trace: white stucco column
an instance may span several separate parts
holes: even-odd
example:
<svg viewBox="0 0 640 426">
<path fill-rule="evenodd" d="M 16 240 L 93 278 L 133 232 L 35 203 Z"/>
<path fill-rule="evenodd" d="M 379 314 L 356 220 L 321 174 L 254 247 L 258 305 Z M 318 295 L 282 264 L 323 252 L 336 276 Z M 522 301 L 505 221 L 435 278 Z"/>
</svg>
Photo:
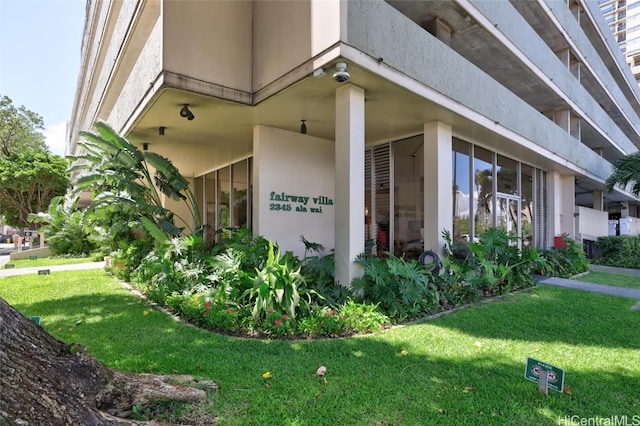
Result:
<svg viewBox="0 0 640 426">
<path fill-rule="evenodd" d="M 558 171 L 548 172 L 549 184 L 549 207 L 548 211 L 549 223 L 549 241 L 553 241 L 553 236 L 559 236 L 563 234 L 568 234 L 571 238 L 575 238 L 575 219 L 574 215 L 575 209 L 575 175 L 561 175 Z"/>
<path fill-rule="evenodd" d="M 604 210 L 604 203 L 603 192 L 600 190 L 594 190 L 593 193 L 593 209 L 601 211 Z"/>
<path fill-rule="evenodd" d="M 362 268 L 354 263 L 354 259 L 364 251 L 365 236 L 364 231 L 364 217 L 365 213 L 364 190 L 365 113 L 364 90 L 350 84 L 339 87 L 336 91 L 335 149 L 335 275 L 337 282 L 344 286 L 348 286 L 354 277 L 362 276 Z"/>
<path fill-rule="evenodd" d="M 628 201 L 624 201 L 620 203 L 621 207 L 621 211 L 620 216 L 623 217 L 630 217 L 629 203 Z"/>
<path fill-rule="evenodd" d="M 440 122 L 424 123 L 424 249 L 434 251 L 442 255 L 444 240 L 442 236 L 442 230 L 453 231 L 452 151 L 452 130 L 450 125 Z"/>
</svg>

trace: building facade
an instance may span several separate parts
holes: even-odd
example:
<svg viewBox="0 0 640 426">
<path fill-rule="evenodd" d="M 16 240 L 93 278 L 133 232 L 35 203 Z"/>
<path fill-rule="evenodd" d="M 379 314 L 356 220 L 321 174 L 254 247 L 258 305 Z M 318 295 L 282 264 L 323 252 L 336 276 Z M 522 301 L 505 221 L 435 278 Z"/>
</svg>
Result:
<svg viewBox="0 0 640 426">
<path fill-rule="evenodd" d="M 301 236 L 335 250 L 337 280 L 345 285 L 361 272 L 353 261 L 359 253 L 388 251 L 413 258 L 425 250 L 442 250 L 444 230 L 455 240 L 474 241 L 485 228 L 496 225 L 521 238 L 521 244 L 549 247 L 557 235 L 565 234 L 584 242 L 609 233 L 609 218 L 624 217 L 631 233 L 639 232 L 637 199 L 624 190 L 606 194 L 603 184 L 615 160 L 640 148 L 640 91 L 595 2 L 543 0 L 533 1 L 440 1 L 350 0 L 248 1 L 89 0 L 82 50 L 82 65 L 68 141 L 68 152 L 77 150 L 78 131 L 90 129 L 94 120 L 104 119 L 138 145 L 168 157 L 192 182 L 209 228 L 245 225 L 288 250 L 303 253 Z"/>
</svg>

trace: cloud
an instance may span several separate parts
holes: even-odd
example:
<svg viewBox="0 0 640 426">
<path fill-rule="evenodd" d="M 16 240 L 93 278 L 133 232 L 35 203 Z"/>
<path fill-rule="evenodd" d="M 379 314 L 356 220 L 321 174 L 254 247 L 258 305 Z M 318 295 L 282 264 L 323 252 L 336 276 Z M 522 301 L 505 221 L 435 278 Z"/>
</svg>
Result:
<svg viewBox="0 0 640 426">
<path fill-rule="evenodd" d="M 46 146 L 47 145 L 52 153 L 57 155 L 64 156 L 66 148 L 66 133 L 67 121 L 62 121 L 64 122 L 57 123 L 47 126 L 44 133 Z"/>
</svg>

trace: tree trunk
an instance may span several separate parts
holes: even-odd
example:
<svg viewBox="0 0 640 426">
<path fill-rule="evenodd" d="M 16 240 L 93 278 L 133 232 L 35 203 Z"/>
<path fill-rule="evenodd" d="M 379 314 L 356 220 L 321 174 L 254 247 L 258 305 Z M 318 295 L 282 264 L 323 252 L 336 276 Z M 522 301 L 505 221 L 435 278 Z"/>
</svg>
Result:
<svg viewBox="0 0 640 426">
<path fill-rule="evenodd" d="M 157 401 L 198 401 L 206 398 L 205 391 L 191 387 L 168 384 L 165 380 L 170 379 L 182 382 L 193 381 L 190 376 L 172 376 L 130 375 L 111 370 L 97 360 L 86 354 L 82 345 L 64 343 L 54 338 L 38 325 L 26 318 L 0 297 L 0 424 L 23 425 L 121 425 L 142 424 L 121 418 L 131 414 L 134 406 L 138 404 L 144 408 Z"/>
</svg>

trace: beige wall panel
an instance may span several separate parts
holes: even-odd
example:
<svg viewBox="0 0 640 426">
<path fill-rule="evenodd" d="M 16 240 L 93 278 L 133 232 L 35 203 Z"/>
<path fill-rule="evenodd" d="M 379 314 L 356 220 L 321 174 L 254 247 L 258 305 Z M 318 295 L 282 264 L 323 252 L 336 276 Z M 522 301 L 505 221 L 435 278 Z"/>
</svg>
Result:
<svg viewBox="0 0 640 426">
<path fill-rule="evenodd" d="M 170 159 L 174 165 L 178 168 L 183 176 L 193 177 L 198 176 L 219 168 L 239 161 L 252 156 L 252 142 L 248 140 L 246 144 L 213 144 L 209 145 L 197 144 L 192 144 L 176 139 L 167 138 L 162 140 L 162 143 L 155 143 L 150 145 L 149 150 L 153 151 Z M 135 141 L 139 146 L 142 141 Z"/>
<path fill-rule="evenodd" d="M 165 70 L 196 79 L 247 92 L 251 91 L 252 12 L 252 2 L 239 0 L 231 1 L 165 0 L 163 4 L 164 36 L 163 57 Z"/>
<path fill-rule="evenodd" d="M 339 41 L 340 37 L 340 2 L 336 0 L 297 0 L 293 1 L 269 0 L 263 0 L 254 2 L 253 67 L 253 87 L 255 92 L 272 82 Z"/>
<path fill-rule="evenodd" d="M 129 63 L 119 71 L 118 79 L 114 79 L 113 91 L 109 95 L 109 102 L 104 105 L 110 108 L 107 120 L 115 130 L 120 131 L 132 115 L 147 92 L 152 82 L 156 79 L 162 68 L 161 57 L 161 33 L 162 29 L 161 21 L 156 19 L 155 23 L 142 49 L 137 52 L 135 63 Z"/>
<path fill-rule="evenodd" d="M 264 126 L 257 126 L 254 131 L 253 193 L 254 233 L 277 242 L 282 250 L 289 250 L 300 256 L 304 256 L 304 246 L 300 241 L 300 235 L 304 235 L 307 240 L 322 244 L 327 251 L 334 248 L 335 198 L 335 179 L 334 142 L 319 138 Z"/>
</svg>

